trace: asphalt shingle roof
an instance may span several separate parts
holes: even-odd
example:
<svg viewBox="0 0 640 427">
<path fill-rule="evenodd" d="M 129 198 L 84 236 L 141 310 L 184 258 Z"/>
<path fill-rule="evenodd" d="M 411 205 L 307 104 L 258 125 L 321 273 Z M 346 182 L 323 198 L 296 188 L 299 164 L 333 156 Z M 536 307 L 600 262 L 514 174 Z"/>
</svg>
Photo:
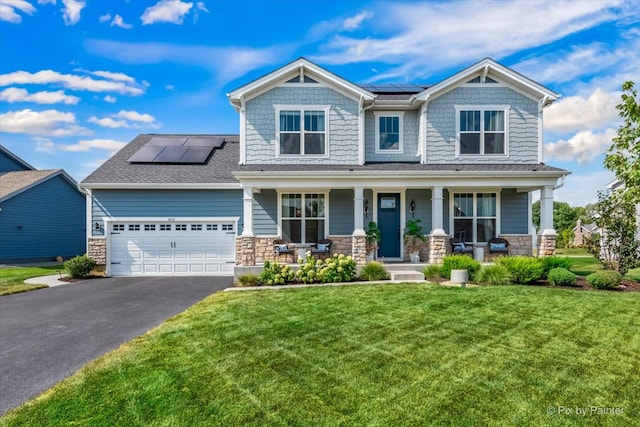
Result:
<svg viewBox="0 0 640 427">
<path fill-rule="evenodd" d="M 415 162 L 374 162 L 363 165 L 347 165 L 313 164 L 302 165 L 290 164 L 263 164 L 239 165 L 239 135 L 162 135 L 163 138 L 176 138 L 195 137 L 202 138 L 223 136 L 226 142 L 221 148 L 215 149 L 212 155 L 205 164 L 164 164 L 132 163 L 127 160 L 152 138 L 159 135 L 144 134 L 138 136 L 85 179 L 81 184 L 195 184 L 238 183 L 233 172 L 290 172 L 321 171 L 349 172 L 354 171 L 396 171 L 441 172 L 445 173 L 456 172 L 548 172 L 567 173 L 565 170 L 542 164 L 429 164 L 425 165 Z"/>
<path fill-rule="evenodd" d="M 0 199 L 4 199 L 29 187 L 37 183 L 61 172 L 60 168 L 55 170 L 34 170 L 16 171 L 1 173 L 0 176 Z"/>
</svg>

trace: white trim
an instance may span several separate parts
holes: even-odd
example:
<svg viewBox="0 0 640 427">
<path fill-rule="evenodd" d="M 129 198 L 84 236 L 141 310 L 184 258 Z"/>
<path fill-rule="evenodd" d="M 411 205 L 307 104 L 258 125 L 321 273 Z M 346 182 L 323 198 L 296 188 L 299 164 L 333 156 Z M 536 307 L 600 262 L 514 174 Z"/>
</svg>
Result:
<svg viewBox="0 0 640 427">
<path fill-rule="evenodd" d="M 474 159 L 472 158 L 483 159 L 490 158 L 492 159 L 509 158 L 509 126 L 511 107 L 510 105 L 455 105 L 454 104 L 456 129 L 455 138 L 455 158 Z M 460 154 L 460 111 L 480 111 L 480 154 Z M 484 125 L 484 111 L 504 111 L 504 153 L 500 154 L 484 154 L 484 138 L 485 134 Z"/>
<path fill-rule="evenodd" d="M 365 120 L 364 99 L 361 95 L 359 102 L 358 127 L 358 165 L 364 165 L 366 157 L 365 146 Z"/>
<path fill-rule="evenodd" d="M 240 121 L 239 138 L 239 164 L 243 165 L 246 164 L 246 102 L 244 97 L 241 97 L 240 100 L 239 117 Z"/>
<path fill-rule="evenodd" d="M 429 101 L 430 100 L 428 95 L 420 108 L 420 112 L 418 117 L 419 123 L 419 146 L 421 150 L 420 157 L 420 164 L 427 164 L 427 134 L 428 128 L 427 117 Z"/>
<path fill-rule="evenodd" d="M 289 159 L 294 158 L 298 159 L 317 158 L 330 158 L 329 140 L 330 136 L 329 132 L 331 105 L 294 105 L 274 104 L 275 114 L 275 141 L 274 145 L 276 158 L 285 158 Z M 308 111 L 323 111 L 325 116 L 325 128 L 324 132 L 325 142 L 325 154 L 304 154 L 304 148 L 305 144 L 304 137 L 306 132 L 304 128 L 305 122 L 304 114 Z M 300 111 L 300 154 L 284 154 L 280 153 L 280 113 L 283 111 Z M 312 132 L 319 134 L 322 132 Z"/>
<path fill-rule="evenodd" d="M 242 184 L 238 183 L 82 183 L 80 187 L 87 190 L 94 189 L 215 189 L 242 189 Z"/>
<path fill-rule="evenodd" d="M 467 239 L 466 242 L 471 242 L 475 244 L 487 242 L 477 242 L 477 219 L 493 219 L 493 216 L 477 216 L 477 195 L 486 193 L 495 194 L 496 196 L 496 213 L 495 217 L 496 223 L 495 237 L 501 236 L 501 194 L 502 188 L 484 189 L 475 188 L 471 189 L 461 187 L 459 188 L 449 188 L 449 227 L 450 235 L 455 237 L 454 221 L 456 218 L 454 212 L 454 202 L 455 194 L 468 193 L 473 193 L 473 216 L 467 216 L 466 218 L 472 219 L 473 226 L 472 231 L 473 235 L 471 240 Z M 466 217 L 459 217 L 456 219 L 461 219 Z"/>
<path fill-rule="evenodd" d="M 375 125 L 375 146 L 374 146 L 376 154 L 387 154 L 391 155 L 396 154 L 403 154 L 403 140 L 404 128 L 403 124 L 404 118 L 404 111 L 374 111 Z M 394 118 L 397 117 L 399 122 L 399 140 L 397 149 L 381 149 L 379 145 L 380 136 L 379 119 L 379 118 L 383 117 L 390 117 Z"/>
<path fill-rule="evenodd" d="M 93 218 L 92 213 L 93 199 L 92 190 L 85 190 L 85 202 L 86 216 L 85 220 L 86 234 L 86 238 L 87 242 L 84 243 L 88 246 L 88 239 L 93 237 Z M 88 253 L 88 247 L 84 250 Z"/>
<path fill-rule="evenodd" d="M 329 235 L 329 190 L 319 191 L 315 191 L 312 189 L 308 190 L 304 190 L 292 188 L 276 188 L 277 196 L 277 234 L 279 238 L 283 238 L 282 229 L 282 194 L 302 194 L 301 203 L 304 210 L 305 194 L 323 194 L 325 202 L 324 207 L 324 235 L 326 239 Z M 303 236 L 305 241 L 306 239 L 305 231 L 303 226 L 301 226 L 301 240 Z M 309 244 L 315 242 L 301 242 L 298 244 Z M 300 216 L 302 222 L 305 216 Z"/>
</svg>

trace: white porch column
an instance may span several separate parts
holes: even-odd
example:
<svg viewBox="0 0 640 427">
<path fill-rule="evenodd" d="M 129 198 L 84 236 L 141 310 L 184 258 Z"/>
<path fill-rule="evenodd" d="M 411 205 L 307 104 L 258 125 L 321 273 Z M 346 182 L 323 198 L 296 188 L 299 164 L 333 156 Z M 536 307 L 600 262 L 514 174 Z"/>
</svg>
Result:
<svg viewBox="0 0 640 427">
<path fill-rule="evenodd" d="M 364 221 L 363 216 L 364 206 L 363 187 L 354 187 L 354 227 L 353 236 L 365 236 L 364 225 Z"/>
<path fill-rule="evenodd" d="M 254 237 L 253 228 L 253 213 L 252 209 L 253 197 L 253 187 L 243 187 L 243 228 L 242 237 Z"/>
<path fill-rule="evenodd" d="M 446 235 L 443 224 L 443 186 L 437 186 L 432 188 L 432 221 L 433 221 L 431 233 L 433 235 Z"/>
<path fill-rule="evenodd" d="M 540 206 L 540 227 L 541 233 L 539 234 L 545 235 L 556 236 L 556 231 L 553 224 L 553 193 L 554 189 L 553 186 L 546 186 L 541 189 Z"/>
</svg>

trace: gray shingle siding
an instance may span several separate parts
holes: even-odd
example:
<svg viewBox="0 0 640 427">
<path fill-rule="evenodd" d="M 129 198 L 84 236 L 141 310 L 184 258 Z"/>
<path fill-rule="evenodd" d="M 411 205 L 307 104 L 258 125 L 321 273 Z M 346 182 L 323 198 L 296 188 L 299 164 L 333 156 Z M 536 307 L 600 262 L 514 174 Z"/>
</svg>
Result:
<svg viewBox="0 0 640 427">
<path fill-rule="evenodd" d="M 398 162 L 419 162 L 418 151 L 418 131 L 419 111 L 405 111 L 403 117 L 403 149 L 402 153 L 389 153 L 379 154 L 375 153 L 376 143 L 376 117 L 373 111 L 367 111 L 365 115 L 365 160 L 369 162 L 389 161 Z"/>
<path fill-rule="evenodd" d="M 278 164 L 282 163 L 299 164 L 358 164 L 358 114 L 359 106 L 357 102 L 327 87 L 296 87 L 277 87 L 248 101 L 245 108 L 246 126 L 246 164 Z M 284 157 L 276 158 L 276 118 L 275 105 L 325 105 L 330 106 L 328 129 L 329 141 L 328 147 L 329 157 L 318 158 L 308 157 Z"/>
<path fill-rule="evenodd" d="M 253 230 L 256 235 L 261 236 L 273 236 L 277 235 L 277 223 L 278 199 L 276 190 L 272 189 L 266 189 L 254 194 L 253 209 Z"/>
<path fill-rule="evenodd" d="M 405 205 L 405 209 L 407 220 L 412 219 L 420 219 L 424 234 L 428 234 L 432 229 L 432 193 L 430 189 L 408 189 L 406 192 Z M 411 201 L 414 201 L 416 207 L 414 216 L 411 215 L 410 208 Z"/>
<path fill-rule="evenodd" d="M 501 234 L 529 234 L 528 213 L 528 206 L 529 202 L 528 193 L 517 193 L 515 189 L 503 189 L 501 193 L 501 207 L 500 211 L 501 219 L 500 228 Z"/>
<path fill-rule="evenodd" d="M 537 102 L 526 97 L 507 87 L 491 87 L 477 88 L 464 86 L 452 90 L 441 96 L 434 99 L 429 103 L 427 113 L 427 162 L 432 164 L 453 162 L 460 163 L 538 163 L 538 125 Z M 509 154 L 508 159 L 476 156 L 472 158 L 455 157 L 456 122 L 455 105 L 510 105 L 509 116 Z"/>
<path fill-rule="evenodd" d="M 188 189 L 174 190 L 135 190 L 119 189 L 117 190 L 94 190 L 92 204 L 92 223 L 98 222 L 103 226 L 102 217 L 158 217 L 162 219 L 173 217 L 240 217 L 240 223 L 243 215 L 242 198 L 242 190 L 192 190 Z"/>
<path fill-rule="evenodd" d="M 354 195 L 353 190 L 345 189 L 335 189 L 330 191 L 329 196 L 329 235 L 350 235 L 353 233 L 354 223 Z"/>
</svg>

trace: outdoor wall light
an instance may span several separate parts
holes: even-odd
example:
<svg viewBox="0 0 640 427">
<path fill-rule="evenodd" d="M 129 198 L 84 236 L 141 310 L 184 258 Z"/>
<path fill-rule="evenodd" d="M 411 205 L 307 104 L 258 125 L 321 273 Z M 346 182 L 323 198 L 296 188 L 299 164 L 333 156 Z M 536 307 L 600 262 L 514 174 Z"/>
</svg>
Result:
<svg viewBox="0 0 640 427">
<path fill-rule="evenodd" d="M 364 201 L 364 211 L 365 217 L 368 217 L 368 213 L 369 207 L 368 201 L 366 198 Z"/>
<path fill-rule="evenodd" d="M 414 216 L 415 218 L 415 211 L 416 205 L 414 200 L 412 200 L 410 204 L 410 212 L 413 218 Z"/>
<path fill-rule="evenodd" d="M 94 226 L 94 230 L 96 231 L 100 231 L 101 230 L 101 226 L 99 222 L 95 222 Z"/>
</svg>

